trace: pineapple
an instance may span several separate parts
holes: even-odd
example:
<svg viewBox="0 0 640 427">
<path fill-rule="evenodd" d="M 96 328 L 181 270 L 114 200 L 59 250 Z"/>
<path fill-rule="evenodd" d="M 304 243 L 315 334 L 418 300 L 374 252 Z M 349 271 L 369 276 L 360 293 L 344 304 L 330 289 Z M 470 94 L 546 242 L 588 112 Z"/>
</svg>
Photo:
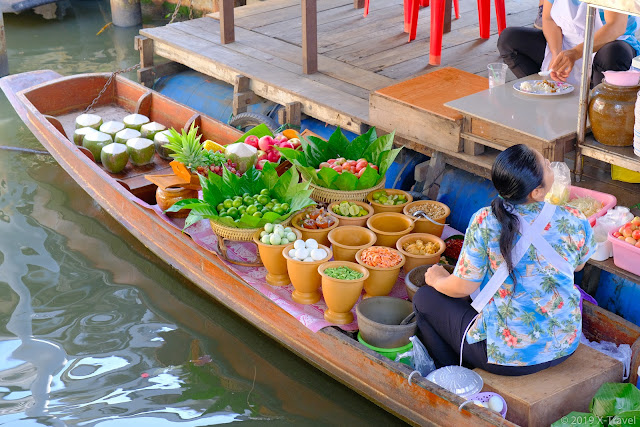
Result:
<svg viewBox="0 0 640 427">
<path fill-rule="evenodd" d="M 201 135 L 198 135 L 198 128 L 192 125 L 188 133 L 184 129 L 181 134 L 170 128 L 170 134 L 168 137 L 169 143 L 164 146 L 175 153 L 170 155 L 171 157 L 183 164 L 190 170 L 195 172 L 200 167 L 208 166 L 208 157 L 200 142 Z"/>
</svg>

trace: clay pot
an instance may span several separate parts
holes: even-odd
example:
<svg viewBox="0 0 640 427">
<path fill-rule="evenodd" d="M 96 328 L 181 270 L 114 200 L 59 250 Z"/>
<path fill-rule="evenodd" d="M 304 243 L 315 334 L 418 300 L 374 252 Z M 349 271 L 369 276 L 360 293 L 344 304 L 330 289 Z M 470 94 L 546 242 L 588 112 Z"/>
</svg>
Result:
<svg viewBox="0 0 640 427">
<path fill-rule="evenodd" d="M 373 267 L 366 264 L 361 258 L 364 248 L 358 251 L 356 255 L 356 259 L 357 263 L 366 268 L 369 272 L 369 277 L 365 280 L 364 285 L 365 294 L 363 298 L 367 298 L 375 296 L 385 296 L 389 294 L 397 281 L 400 270 L 405 264 L 406 259 L 402 253 L 393 249 L 391 249 L 403 258 L 400 263 L 395 266 L 389 268 Z"/>
<path fill-rule="evenodd" d="M 414 230 L 414 220 L 406 215 L 399 213 L 384 213 L 374 214 L 367 222 L 367 227 L 377 235 L 376 245 L 381 246 L 387 246 L 395 249 L 395 242 L 401 237 L 408 234 Z"/>
<path fill-rule="evenodd" d="M 438 263 L 442 254 L 446 248 L 444 241 L 438 237 L 429 234 L 419 233 L 412 233 L 399 239 L 396 243 L 396 248 L 403 254 L 406 259 L 406 262 L 404 266 L 404 271 L 406 272 L 410 271 L 416 267 L 421 265 L 434 264 Z M 415 255 L 408 252 L 403 249 L 405 245 L 413 243 L 418 240 L 422 240 L 424 242 L 431 242 L 439 245 L 439 249 L 435 254 L 421 255 Z"/>
<path fill-rule="evenodd" d="M 324 249 L 328 255 L 323 260 L 311 262 L 298 261 L 298 260 L 290 258 L 288 254 L 295 244 L 288 244 L 282 251 L 282 255 L 286 261 L 287 269 L 291 278 L 291 282 L 295 289 L 292 294 L 293 301 L 302 304 L 313 304 L 319 301 L 321 296 L 319 291 L 321 284 L 321 277 L 318 271 L 318 266 L 330 260 L 332 256 L 331 249 L 323 245 L 319 245 L 319 248 Z"/>
<path fill-rule="evenodd" d="M 315 239 L 318 243 L 328 247 L 330 244 L 328 237 L 329 232 L 334 229 L 340 224 L 340 220 L 334 215 L 331 215 L 337 220 L 332 226 L 325 229 L 306 229 L 300 225 L 300 220 L 305 214 L 305 212 L 300 212 L 292 217 L 291 225 L 297 230 L 300 231 L 303 240 L 311 239 Z"/>
<path fill-rule="evenodd" d="M 374 214 L 381 213 L 389 212 L 402 213 L 403 208 L 409 203 L 413 202 L 413 197 L 408 193 L 404 191 L 396 189 L 383 189 L 390 195 L 399 194 L 403 194 L 407 198 L 407 202 L 403 204 L 393 205 L 385 205 L 378 203 L 373 200 L 373 194 L 379 190 L 375 190 L 371 192 L 367 195 L 367 200 L 374 210 Z"/>
<path fill-rule="evenodd" d="M 359 303 L 356 309 L 358 318 L 358 325 L 362 339 L 370 345 L 381 348 L 396 348 L 408 344 L 411 336 L 415 335 L 417 327 L 417 323 L 415 318 L 406 325 L 400 325 L 401 321 L 413 312 L 413 306 L 411 302 L 398 298 L 380 296 L 370 298 Z"/>
<path fill-rule="evenodd" d="M 634 111 L 637 95 L 640 85 L 632 86 L 619 86 L 608 83 L 604 80 L 592 90 L 589 106 L 589 118 L 593 134 L 596 140 L 603 144 L 613 146 L 633 146 L 633 131 L 635 118 Z"/>
<path fill-rule="evenodd" d="M 158 187 L 156 191 L 156 200 L 158 207 L 164 211 L 175 204 L 178 201 L 186 199 L 198 199 L 198 191 L 181 187 L 170 187 L 163 189 Z M 176 212 L 167 212 L 166 215 L 173 218 L 184 218 L 188 216 L 190 209 L 183 209 Z"/>
<path fill-rule="evenodd" d="M 336 202 L 332 203 L 328 206 L 328 210 L 331 214 L 339 219 L 340 226 L 355 226 L 366 227 L 366 221 L 374 214 L 374 210 L 372 206 L 364 202 L 349 200 L 350 203 L 356 204 L 362 207 L 368 211 L 367 215 L 359 217 L 350 217 L 337 214 L 333 211 L 333 207 L 340 204 L 340 202 Z"/>
<path fill-rule="evenodd" d="M 405 284 L 408 296 L 409 301 L 413 301 L 412 300 L 415 294 L 419 288 L 426 285 L 425 280 L 425 272 L 433 265 L 421 265 L 409 271 L 405 276 Z M 450 265 L 442 265 L 451 275 L 455 269 L 455 267 Z M 405 271 L 407 270 L 405 267 Z"/>
<path fill-rule="evenodd" d="M 283 250 L 286 245 L 269 245 L 265 244 L 260 241 L 260 234 L 264 229 L 260 229 L 254 234 L 253 239 L 257 246 L 261 260 L 267 271 L 266 279 L 267 283 L 273 286 L 286 286 L 291 282 L 289 278 L 287 267 L 287 262 L 283 255 Z M 298 239 L 300 238 L 300 233 L 296 230 L 292 230 Z"/>
<path fill-rule="evenodd" d="M 423 200 L 410 203 L 405 206 L 403 210 L 404 214 L 413 218 L 412 212 L 415 210 L 420 209 L 428 213 L 428 205 L 439 206 L 445 210 L 445 214 L 436 218 L 431 218 L 433 221 L 423 218 L 417 218 L 415 224 L 414 233 L 420 233 L 429 234 L 440 237 L 442 234 L 446 220 L 450 214 L 450 210 L 448 206 L 440 202 L 429 200 Z M 440 224 L 435 224 L 434 221 Z"/>
<path fill-rule="evenodd" d="M 317 268 L 322 278 L 322 292 L 328 308 L 324 314 L 324 318 L 329 322 L 335 324 L 348 324 L 352 322 L 354 318 L 351 310 L 359 298 L 364 285 L 364 281 L 368 278 L 369 274 L 368 270 L 364 267 L 355 263 L 343 261 L 330 261 L 322 264 Z M 342 266 L 347 267 L 362 273 L 363 275 L 360 279 L 352 280 L 344 280 L 332 278 L 323 273 L 326 268 L 334 268 Z"/>
<path fill-rule="evenodd" d="M 336 261 L 345 261 L 356 262 L 356 253 L 361 249 L 373 246 L 376 242 L 377 237 L 375 233 L 367 228 L 356 226 L 341 226 L 330 231 L 328 235 L 328 238 L 332 245 L 333 254 Z"/>
</svg>

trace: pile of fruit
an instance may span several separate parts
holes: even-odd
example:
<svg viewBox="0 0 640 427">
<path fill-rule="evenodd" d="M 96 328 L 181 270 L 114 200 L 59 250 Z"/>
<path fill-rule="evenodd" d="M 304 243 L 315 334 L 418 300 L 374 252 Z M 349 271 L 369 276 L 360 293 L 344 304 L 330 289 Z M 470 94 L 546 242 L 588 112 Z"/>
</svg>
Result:
<svg viewBox="0 0 640 427">
<path fill-rule="evenodd" d="M 296 149 L 301 146 L 301 141 L 297 138 L 288 139 L 285 135 L 280 134 L 274 137 L 267 135 L 263 136 L 260 138 L 254 135 L 248 135 L 245 139 L 244 143 L 249 145 L 257 149 L 257 158 L 256 169 L 262 170 L 266 162 L 276 163 L 276 164 L 280 162 L 281 154 L 277 149 L 277 147 Z"/>
<path fill-rule="evenodd" d="M 361 177 L 367 167 L 368 166 L 378 171 L 378 166 L 370 163 L 366 159 L 362 158 L 355 160 L 348 160 L 342 157 L 328 160 L 319 164 L 318 171 L 325 167 L 330 168 L 334 170 L 340 174 L 343 172 L 349 172 L 355 175 L 359 178 Z"/>
<path fill-rule="evenodd" d="M 618 231 L 613 233 L 613 236 L 640 249 L 640 217 L 636 216 L 633 220 L 624 225 L 625 226 L 620 227 Z"/>
<path fill-rule="evenodd" d="M 296 241 L 296 235 L 290 227 L 284 227 L 280 224 L 266 223 L 264 229 L 260 234 L 260 239 L 263 244 L 268 245 L 287 245 L 291 242 Z"/>
<path fill-rule="evenodd" d="M 260 218 L 267 212 L 273 212 L 279 215 L 283 215 L 289 211 L 290 207 L 288 203 L 281 203 L 276 199 L 271 199 L 268 189 L 262 189 L 259 194 L 252 195 L 246 192 L 241 196 L 236 196 L 232 198 L 227 198 L 215 207 L 219 217 L 230 217 L 235 220 L 240 218 L 244 214 Z"/>
<path fill-rule="evenodd" d="M 365 208 L 355 203 L 347 201 L 343 201 L 338 204 L 334 205 L 332 209 L 335 214 L 348 217 L 360 217 L 365 216 L 369 213 Z"/>
<path fill-rule="evenodd" d="M 297 240 L 294 242 L 294 246 L 288 253 L 289 257 L 297 261 L 308 262 L 320 261 L 326 258 L 328 254 L 325 249 L 319 247 L 318 242 L 314 239 L 307 239 L 306 241 L 302 240 Z"/>
<path fill-rule="evenodd" d="M 403 204 L 407 202 L 407 197 L 403 194 L 389 194 L 384 190 L 380 190 L 375 192 L 372 196 L 373 201 L 380 204 L 385 205 L 399 205 Z"/>
<path fill-rule="evenodd" d="M 330 215 L 325 212 L 324 208 L 313 208 L 306 211 L 299 221 L 298 227 L 299 226 L 306 229 L 324 229 L 329 228 L 336 223 L 336 218 Z"/>
</svg>

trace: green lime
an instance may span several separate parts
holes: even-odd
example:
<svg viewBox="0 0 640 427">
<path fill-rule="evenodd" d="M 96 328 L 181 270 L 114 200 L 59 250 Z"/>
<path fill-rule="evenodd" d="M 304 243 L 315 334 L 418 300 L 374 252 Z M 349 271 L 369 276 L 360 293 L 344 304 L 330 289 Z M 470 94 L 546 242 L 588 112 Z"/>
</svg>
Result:
<svg viewBox="0 0 640 427">
<path fill-rule="evenodd" d="M 350 211 L 349 206 L 348 204 L 341 204 L 339 207 L 340 211 L 340 215 L 344 216 L 348 216 Z"/>
<path fill-rule="evenodd" d="M 232 207 L 227 210 L 228 217 L 229 216 L 235 218 L 239 217 L 239 212 L 237 208 L 236 207 Z"/>
<path fill-rule="evenodd" d="M 265 208 L 270 211 L 273 210 L 273 209 L 275 205 L 276 204 L 272 202 L 268 202 L 270 203 L 265 204 Z"/>
<path fill-rule="evenodd" d="M 218 216 L 222 217 L 226 215 L 227 211 L 224 209 L 222 209 L 222 210 L 218 212 Z"/>
<path fill-rule="evenodd" d="M 225 209 L 224 203 L 219 203 L 216 208 L 217 211 L 220 212 Z"/>
<path fill-rule="evenodd" d="M 339 205 L 335 205 L 333 208 L 333 212 L 339 215 L 342 213 L 340 213 L 340 209 Z"/>
<path fill-rule="evenodd" d="M 270 211 L 265 205 L 260 211 L 263 215 L 264 214 Z"/>
<path fill-rule="evenodd" d="M 253 204 L 255 201 L 252 197 L 248 196 L 243 198 L 243 203 L 245 206 L 249 206 Z"/>
<path fill-rule="evenodd" d="M 273 203 L 275 205 L 279 203 L 279 200 L 278 200 L 274 198 L 271 199 L 271 203 Z"/>
<path fill-rule="evenodd" d="M 373 199 L 377 201 L 378 200 L 379 200 L 381 196 L 386 195 L 385 191 L 383 190 L 382 190 L 375 192 L 373 195 Z"/>
<path fill-rule="evenodd" d="M 384 195 L 380 195 L 379 199 L 378 197 L 378 202 L 384 204 L 389 200 L 387 196 L 388 195 L 382 194 Z"/>
<path fill-rule="evenodd" d="M 229 199 L 227 199 L 223 201 L 224 208 L 228 209 L 232 207 L 233 207 L 233 200 Z"/>
<path fill-rule="evenodd" d="M 285 213 L 289 211 L 290 207 L 291 206 L 287 203 L 282 203 L 281 206 Z"/>
<path fill-rule="evenodd" d="M 240 196 L 234 196 L 233 198 L 234 202 L 236 200 L 242 200 L 242 197 Z"/>
<path fill-rule="evenodd" d="M 270 201 L 269 197 L 266 195 L 259 195 L 257 198 L 257 200 L 260 204 L 264 206 L 265 205 Z"/>
<path fill-rule="evenodd" d="M 229 217 L 228 213 L 227 212 L 224 212 L 220 213 L 219 217 L 221 218 L 224 217 Z"/>
<path fill-rule="evenodd" d="M 243 204 L 241 199 L 235 199 L 232 204 L 233 207 L 238 208 Z"/>
<path fill-rule="evenodd" d="M 278 205 L 274 207 L 273 212 L 279 215 L 283 215 L 285 211 L 282 207 L 282 205 Z"/>
<path fill-rule="evenodd" d="M 366 216 L 368 213 L 366 209 L 361 209 L 361 210 L 358 215 L 359 217 Z"/>
<path fill-rule="evenodd" d="M 360 211 L 360 206 L 354 204 L 349 207 L 349 215 L 353 217 L 358 216 Z"/>
<path fill-rule="evenodd" d="M 246 208 L 246 212 L 248 215 L 252 215 L 258 211 L 257 207 L 255 205 L 251 205 Z"/>
<path fill-rule="evenodd" d="M 269 190 L 265 188 L 266 189 L 262 189 L 259 194 L 261 195 L 268 196 L 270 195 Z"/>
<path fill-rule="evenodd" d="M 251 195 L 250 193 L 246 192 L 245 193 L 244 192 L 242 196 L 243 198 L 247 197 L 250 197 Z"/>
<path fill-rule="evenodd" d="M 247 207 L 243 205 L 244 206 L 240 206 L 238 209 L 239 214 L 241 215 L 245 213 L 246 213 Z"/>
<path fill-rule="evenodd" d="M 402 194 L 397 195 L 397 197 L 398 200 L 403 202 L 406 201 L 406 196 Z"/>
<path fill-rule="evenodd" d="M 253 213 L 252 216 L 259 218 L 261 218 L 263 215 L 263 213 L 258 211 L 258 212 Z"/>
</svg>

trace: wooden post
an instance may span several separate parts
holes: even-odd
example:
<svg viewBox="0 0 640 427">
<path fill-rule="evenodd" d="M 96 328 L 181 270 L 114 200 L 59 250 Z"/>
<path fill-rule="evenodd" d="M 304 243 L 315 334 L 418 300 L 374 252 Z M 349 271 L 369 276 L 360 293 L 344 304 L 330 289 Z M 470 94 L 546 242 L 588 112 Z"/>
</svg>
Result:
<svg viewBox="0 0 640 427">
<path fill-rule="evenodd" d="M 443 33 L 448 33 L 451 31 L 452 13 L 452 0 L 445 0 L 445 17 L 443 27 Z"/>
<path fill-rule="evenodd" d="M 281 125 L 288 124 L 296 126 L 301 126 L 301 104 L 298 102 L 292 102 L 284 105 L 283 109 L 279 110 L 278 114 L 279 121 Z"/>
<path fill-rule="evenodd" d="M 6 44 L 5 34 L 5 30 L 2 11 L 0 14 L 0 78 L 9 74 L 8 59 Z"/>
<path fill-rule="evenodd" d="M 251 103 L 253 98 L 253 94 L 250 90 L 250 79 L 247 77 L 242 75 L 238 75 L 235 77 L 234 88 L 234 92 L 232 108 L 232 112 L 234 116 L 241 113 L 247 112 L 247 106 Z"/>
<path fill-rule="evenodd" d="M 302 38 L 303 60 L 303 72 L 306 74 L 312 74 L 318 71 L 317 44 L 317 4 L 316 0 L 301 0 L 302 10 Z"/>
<path fill-rule="evenodd" d="M 153 40 L 141 35 L 134 37 L 134 48 L 140 52 L 140 63 L 141 67 L 137 72 L 138 78 L 141 83 L 142 84 L 147 87 L 152 87 L 155 79 L 153 55 L 154 51 L 153 46 Z"/>
<path fill-rule="evenodd" d="M 142 18 L 140 0 L 110 0 L 112 17 L 112 21 L 115 26 L 122 27 L 128 27 L 140 25 L 142 22 Z"/>
<path fill-rule="evenodd" d="M 355 0 L 353 1 L 354 5 L 354 9 L 360 9 L 364 8 L 364 0 Z"/>
<path fill-rule="evenodd" d="M 219 0 L 220 10 L 219 14 L 220 20 L 220 28 L 221 44 L 226 44 L 231 43 L 235 41 L 234 26 L 234 0 Z"/>
</svg>

